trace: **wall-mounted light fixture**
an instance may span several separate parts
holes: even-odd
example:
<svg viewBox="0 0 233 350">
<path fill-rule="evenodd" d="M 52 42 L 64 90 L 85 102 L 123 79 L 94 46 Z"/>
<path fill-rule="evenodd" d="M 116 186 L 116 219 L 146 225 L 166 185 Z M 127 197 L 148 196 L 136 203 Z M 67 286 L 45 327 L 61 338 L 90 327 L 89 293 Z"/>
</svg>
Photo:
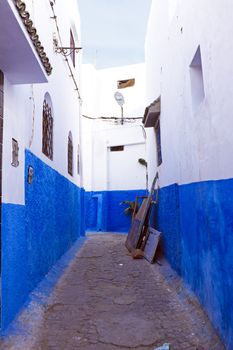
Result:
<svg viewBox="0 0 233 350">
<path fill-rule="evenodd" d="M 28 175 L 27 180 L 28 184 L 32 184 L 34 175 L 34 170 L 32 166 L 28 166 Z"/>
<path fill-rule="evenodd" d="M 114 97 L 116 101 L 121 108 L 121 125 L 123 125 L 124 121 L 124 119 L 123 106 L 125 102 L 124 97 L 121 93 L 117 91 L 114 95 Z"/>
</svg>

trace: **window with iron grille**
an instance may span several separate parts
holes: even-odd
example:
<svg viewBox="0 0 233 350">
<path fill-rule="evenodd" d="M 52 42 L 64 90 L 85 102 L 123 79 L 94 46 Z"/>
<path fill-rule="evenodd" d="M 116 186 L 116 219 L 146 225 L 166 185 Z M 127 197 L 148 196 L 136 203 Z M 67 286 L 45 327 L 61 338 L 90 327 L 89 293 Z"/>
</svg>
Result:
<svg viewBox="0 0 233 350">
<path fill-rule="evenodd" d="M 77 158 L 77 172 L 79 176 L 80 174 L 80 145 L 78 145 Z"/>
<path fill-rule="evenodd" d="M 48 158 L 52 160 L 53 158 L 53 121 L 51 104 L 47 100 L 45 97 L 43 105 L 43 126 L 42 145 L 42 151 Z"/>
<path fill-rule="evenodd" d="M 69 132 L 68 141 L 68 172 L 72 177 L 73 175 L 73 145 L 72 134 L 73 133 Z"/>
<path fill-rule="evenodd" d="M 161 135 L 160 124 L 160 120 L 159 118 L 155 126 L 156 141 L 157 151 L 157 166 L 160 166 L 162 163 L 162 158 L 161 141 Z"/>
<path fill-rule="evenodd" d="M 12 160 L 11 165 L 15 167 L 18 167 L 19 165 L 19 148 L 17 140 L 16 140 L 12 138 Z"/>
<path fill-rule="evenodd" d="M 70 31 L 70 44 L 71 52 L 70 54 L 73 65 L 75 68 L 75 43 L 73 34 L 71 30 Z"/>
</svg>

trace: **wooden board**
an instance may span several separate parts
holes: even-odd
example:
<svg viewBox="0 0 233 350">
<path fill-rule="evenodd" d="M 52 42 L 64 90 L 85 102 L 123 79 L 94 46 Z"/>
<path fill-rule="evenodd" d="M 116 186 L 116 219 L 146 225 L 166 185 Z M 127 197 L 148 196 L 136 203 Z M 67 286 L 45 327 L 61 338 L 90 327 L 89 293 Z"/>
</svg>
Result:
<svg viewBox="0 0 233 350">
<path fill-rule="evenodd" d="M 148 224 L 151 210 L 152 206 L 153 196 L 156 182 L 158 178 L 158 173 L 157 173 L 152 183 L 150 194 L 147 198 L 144 199 L 137 213 L 133 219 L 127 238 L 125 245 L 126 245 L 127 249 L 131 252 L 135 249 L 140 249 L 143 242 L 143 240 L 147 233 Z"/>
<path fill-rule="evenodd" d="M 145 259 L 149 261 L 151 263 L 153 263 L 155 259 L 156 252 L 161 234 L 160 232 L 150 227 L 148 229 L 148 236 L 147 241 L 145 245 L 144 251 L 144 255 Z"/>
<path fill-rule="evenodd" d="M 143 220 L 144 222 L 145 212 L 147 208 L 147 202 L 148 198 L 144 199 L 139 209 L 132 222 L 132 224 L 130 230 L 128 234 L 127 239 L 125 244 L 128 250 L 131 252 L 138 247 L 138 244 L 143 227 L 142 226 L 142 225 Z"/>
</svg>

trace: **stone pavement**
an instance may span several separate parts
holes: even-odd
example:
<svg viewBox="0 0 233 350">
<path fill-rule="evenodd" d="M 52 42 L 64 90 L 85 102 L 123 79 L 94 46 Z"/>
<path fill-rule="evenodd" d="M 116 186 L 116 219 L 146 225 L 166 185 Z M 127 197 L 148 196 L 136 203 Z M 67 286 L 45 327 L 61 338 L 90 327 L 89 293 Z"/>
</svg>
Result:
<svg viewBox="0 0 233 350">
<path fill-rule="evenodd" d="M 58 282 L 46 306 L 33 334 L 29 335 L 30 341 L 25 340 L 23 346 L 13 337 L 10 341 L 6 339 L 1 345 L 1 349 L 44 350 L 116 350 L 123 349 L 152 350 L 166 342 L 171 343 L 171 350 L 194 350 L 199 349 L 222 350 L 224 347 L 212 327 L 207 317 L 203 312 L 195 298 L 185 296 L 177 291 L 177 279 L 169 280 L 168 275 L 172 276 L 172 271 L 157 264 L 151 265 L 144 260 L 132 260 L 124 246 L 125 236 L 110 234 L 95 234 L 89 236 L 86 242 Z"/>
</svg>

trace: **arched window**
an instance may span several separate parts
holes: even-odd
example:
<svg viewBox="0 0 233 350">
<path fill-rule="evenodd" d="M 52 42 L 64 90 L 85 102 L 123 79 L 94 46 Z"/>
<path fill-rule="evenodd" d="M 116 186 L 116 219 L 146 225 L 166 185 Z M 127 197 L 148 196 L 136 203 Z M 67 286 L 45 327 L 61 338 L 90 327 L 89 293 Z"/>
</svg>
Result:
<svg viewBox="0 0 233 350">
<path fill-rule="evenodd" d="M 70 130 L 68 137 L 68 172 L 72 177 L 73 175 L 73 145 L 72 134 Z"/>
<path fill-rule="evenodd" d="M 46 93 L 43 104 L 43 125 L 42 146 L 42 151 L 49 159 L 53 160 L 53 125 L 52 106 L 51 99 L 48 93 Z"/>
</svg>

